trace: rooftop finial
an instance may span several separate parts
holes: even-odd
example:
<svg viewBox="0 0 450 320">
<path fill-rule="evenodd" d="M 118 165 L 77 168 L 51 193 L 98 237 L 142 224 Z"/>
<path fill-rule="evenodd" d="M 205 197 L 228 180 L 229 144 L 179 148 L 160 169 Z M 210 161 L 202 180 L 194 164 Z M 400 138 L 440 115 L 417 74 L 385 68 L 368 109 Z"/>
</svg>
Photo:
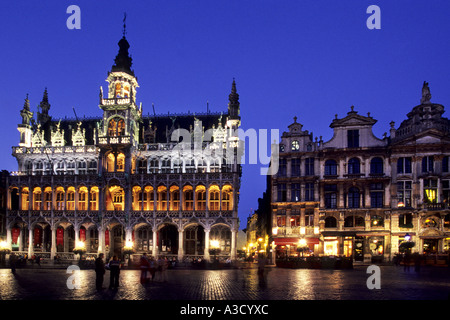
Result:
<svg viewBox="0 0 450 320">
<path fill-rule="evenodd" d="M 126 12 L 124 12 L 123 25 L 123 37 L 125 37 L 126 33 Z"/>
</svg>

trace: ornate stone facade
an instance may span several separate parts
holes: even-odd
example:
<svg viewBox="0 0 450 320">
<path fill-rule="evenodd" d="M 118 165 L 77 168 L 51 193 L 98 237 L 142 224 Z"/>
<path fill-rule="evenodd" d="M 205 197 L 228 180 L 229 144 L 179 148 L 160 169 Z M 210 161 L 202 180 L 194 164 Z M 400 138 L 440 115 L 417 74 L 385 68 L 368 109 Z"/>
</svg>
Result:
<svg viewBox="0 0 450 320">
<path fill-rule="evenodd" d="M 119 52 L 106 80 L 109 84 L 106 97 L 100 87 L 99 106 L 104 114 L 95 118 L 53 120 L 49 114 L 50 104 L 46 88 L 36 120 L 30 110 L 28 95 L 21 113 L 22 123 L 17 126 L 20 133 L 19 145 L 13 148 L 13 156 L 18 160 L 18 170 L 8 177 L 7 188 L 8 192 L 6 220 L 7 243 L 15 250 L 27 251 L 29 255 L 38 252 L 43 256 L 70 256 L 74 247 L 83 242 L 89 255 L 104 252 L 108 256 L 115 254 L 121 255 L 124 246 L 131 241 L 136 253 L 148 252 L 153 255 L 172 255 L 180 259 L 199 256 L 209 259 L 210 242 L 221 249 L 221 255 L 234 259 L 236 255 L 236 236 L 239 228 L 238 209 L 241 169 L 236 157 L 239 142 L 235 133 L 240 124 L 238 93 L 233 79 L 227 113 L 149 115 L 144 117 L 141 103 L 137 104 L 136 96 L 138 85 L 137 79 L 131 67 L 131 58 L 128 53 L 129 44 L 124 35 L 119 42 Z"/>
<path fill-rule="evenodd" d="M 395 130 L 395 123 L 391 122 L 390 136 L 386 134 L 381 138 L 375 137 L 371 128 L 377 121 L 370 116 L 358 115 L 353 106 L 344 118 L 335 117 L 330 126 L 335 132 L 329 141 L 315 138 L 299 124 L 295 118 L 288 131 L 283 133 L 280 144 L 279 171 L 271 180 L 270 188 L 271 196 L 273 258 L 295 255 L 301 239 L 305 239 L 314 255 L 334 255 L 353 256 L 356 261 L 389 261 L 398 251 L 407 234 L 415 244 L 413 251 L 421 253 L 448 253 L 450 234 L 450 212 L 448 205 L 450 198 L 450 171 L 449 167 L 450 145 L 450 121 L 442 116 L 445 107 L 430 102 L 431 96 L 428 83 L 424 83 L 421 104 L 413 108 L 399 127 Z"/>
</svg>

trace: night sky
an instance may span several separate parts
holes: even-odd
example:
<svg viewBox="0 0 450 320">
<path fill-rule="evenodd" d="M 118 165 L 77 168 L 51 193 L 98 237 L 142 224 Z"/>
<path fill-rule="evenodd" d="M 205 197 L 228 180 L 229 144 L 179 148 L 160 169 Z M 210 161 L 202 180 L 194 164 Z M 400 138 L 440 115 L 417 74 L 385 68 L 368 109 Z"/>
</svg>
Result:
<svg viewBox="0 0 450 320">
<path fill-rule="evenodd" d="M 28 92 L 32 111 L 36 112 L 46 86 L 51 106 L 50 115 L 54 118 L 66 117 L 74 118 L 74 107 L 78 117 L 102 116 L 98 104 L 99 86 L 107 91 L 105 79 L 114 62 L 122 32 L 123 14 L 127 13 L 127 37 L 138 82 L 137 100 L 143 104 L 144 114 L 152 113 L 152 102 L 158 114 L 190 112 L 206 112 L 207 100 L 211 111 L 226 111 L 232 81 L 235 77 L 240 100 L 243 129 L 279 129 L 282 134 L 296 115 L 303 128 L 326 141 L 331 139 L 333 132 L 329 126 L 335 115 L 343 118 L 353 105 L 362 116 L 369 112 L 378 122 L 374 127 L 374 134 L 381 139 L 384 132 L 389 132 L 389 122 L 394 120 L 397 128 L 412 108 L 420 103 L 422 83 L 429 81 L 433 102 L 450 106 L 450 4 L 449 0 L 415 1 L 347 0 L 343 1 L 267 0 L 223 0 L 97 1 L 23 1 L 2 2 L 0 25 L 1 97 L 2 122 L 0 147 L 1 157 L 0 169 L 17 170 L 16 160 L 11 156 L 11 147 L 18 145 L 19 135 L 17 124 L 21 122 L 20 112 Z M 260 166 L 247 164 L 243 169 L 239 214 L 242 229 L 252 209 L 256 209 L 258 199 L 265 190 L 265 177 L 259 174 Z M 66 11 L 71 4 L 81 8 L 81 30 L 69 30 L 65 24 L 70 15 Z M 370 15 L 366 11 L 370 5 L 377 5 L 381 10 L 381 30 L 368 30 L 366 22 Z"/>
</svg>

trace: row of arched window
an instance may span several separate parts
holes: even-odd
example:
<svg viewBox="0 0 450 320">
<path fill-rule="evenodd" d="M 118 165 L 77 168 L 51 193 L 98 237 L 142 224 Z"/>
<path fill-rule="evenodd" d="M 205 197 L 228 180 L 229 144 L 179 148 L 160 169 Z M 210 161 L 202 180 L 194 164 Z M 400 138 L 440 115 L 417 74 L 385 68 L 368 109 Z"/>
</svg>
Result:
<svg viewBox="0 0 450 320">
<path fill-rule="evenodd" d="M 212 185 L 208 187 L 201 185 L 196 186 L 186 185 L 182 187 L 175 185 L 168 187 L 161 185 L 157 187 L 149 185 L 144 187 L 134 186 L 131 191 L 131 211 L 176 211 L 180 210 L 189 211 L 221 210 L 226 211 L 233 210 L 234 203 L 233 198 L 233 189 L 231 185 L 225 185 L 221 188 L 217 185 Z M 65 188 L 60 186 L 53 189 L 49 187 L 37 187 L 31 188 L 23 187 L 20 191 L 16 188 L 11 188 L 11 210 L 54 210 L 61 211 L 66 210 L 70 211 L 75 210 L 99 210 L 99 187 L 95 186 L 91 187 L 82 186 L 78 188 L 72 186 Z M 126 207 L 126 195 L 123 186 L 114 185 L 106 188 L 105 199 L 105 209 L 113 211 L 123 211 Z"/>
</svg>

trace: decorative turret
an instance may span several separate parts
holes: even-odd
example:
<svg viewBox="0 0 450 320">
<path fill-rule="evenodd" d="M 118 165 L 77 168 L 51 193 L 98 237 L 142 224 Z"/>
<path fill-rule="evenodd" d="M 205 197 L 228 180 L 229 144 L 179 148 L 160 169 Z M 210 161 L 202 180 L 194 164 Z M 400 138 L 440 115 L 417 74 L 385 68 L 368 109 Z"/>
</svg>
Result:
<svg viewBox="0 0 450 320">
<path fill-rule="evenodd" d="M 47 123 L 47 122 L 51 120 L 51 116 L 49 116 L 48 111 L 49 113 L 50 106 L 48 98 L 48 94 L 47 89 L 46 87 L 43 96 L 43 98 L 38 107 L 37 118 L 38 122 L 42 124 L 43 125 Z M 40 112 L 39 113 L 39 108 L 42 111 Z"/>
<path fill-rule="evenodd" d="M 29 98 L 28 100 L 28 95 L 27 93 L 25 100 L 23 108 L 20 113 L 20 114 L 22 118 L 22 123 L 18 125 L 18 130 L 20 133 L 20 139 L 19 146 L 26 147 L 31 147 L 31 141 L 32 133 L 31 120 L 33 116 L 33 112 L 31 112 L 30 107 Z"/>
<path fill-rule="evenodd" d="M 28 96 L 28 94 L 27 93 L 25 100 L 24 106 L 20 113 L 22 118 L 22 125 L 26 125 L 29 126 L 30 124 L 31 119 L 33 115 L 33 112 L 31 112 L 30 107 Z"/>
<path fill-rule="evenodd" d="M 421 136 L 424 136 L 433 130 L 433 134 L 439 136 L 448 134 L 450 131 L 450 120 L 442 115 L 445 111 L 443 105 L 431 102 L 431 95 L 428 82 L 423 81 L 421 104 L 413 108 L 407 115 L 407 119 L 402 122 L 395 133 L 395 137 L 391 137 L 394 143 L 404 143 L 404 139 L 410 139 L 411 141 Z"/>
<path fill-rule="evenodd" d="M 231 92 L 229 96 L 229 102 L 228 107 L 229 119 L 238 120 L 240 119 L 240 109 L 239 96 L 237 93 L 235 79 L 233 79 Z"/>
<path fill-rule="evenodd" d="M 121 145 L 136 145 L 139 141 L 139 124 L 142 119 L 142 108 L 136 105 L 136 89 L 138 85 L 134 72 L 131 68 L 132 60 L 129 54 L 128 50 L 130 46 L 125 36 L 126 32 L 125 19 L 125 14 L 123 32 L 123 36 L 118 43 L 119 47 L 119 51 L 115 59 L 115 63 L 110 71 L 106 80 L 109 83 L 107 97 L 103 97 L 103 90 L 100 86 L 100 91 L 99 95 L 100 101 L 100 107 L 104 112 L 103 117 L 102 126 L 98 128 L 98 140 L 99 144 L 104 145 L 114 144 Z"/>
</svg>

